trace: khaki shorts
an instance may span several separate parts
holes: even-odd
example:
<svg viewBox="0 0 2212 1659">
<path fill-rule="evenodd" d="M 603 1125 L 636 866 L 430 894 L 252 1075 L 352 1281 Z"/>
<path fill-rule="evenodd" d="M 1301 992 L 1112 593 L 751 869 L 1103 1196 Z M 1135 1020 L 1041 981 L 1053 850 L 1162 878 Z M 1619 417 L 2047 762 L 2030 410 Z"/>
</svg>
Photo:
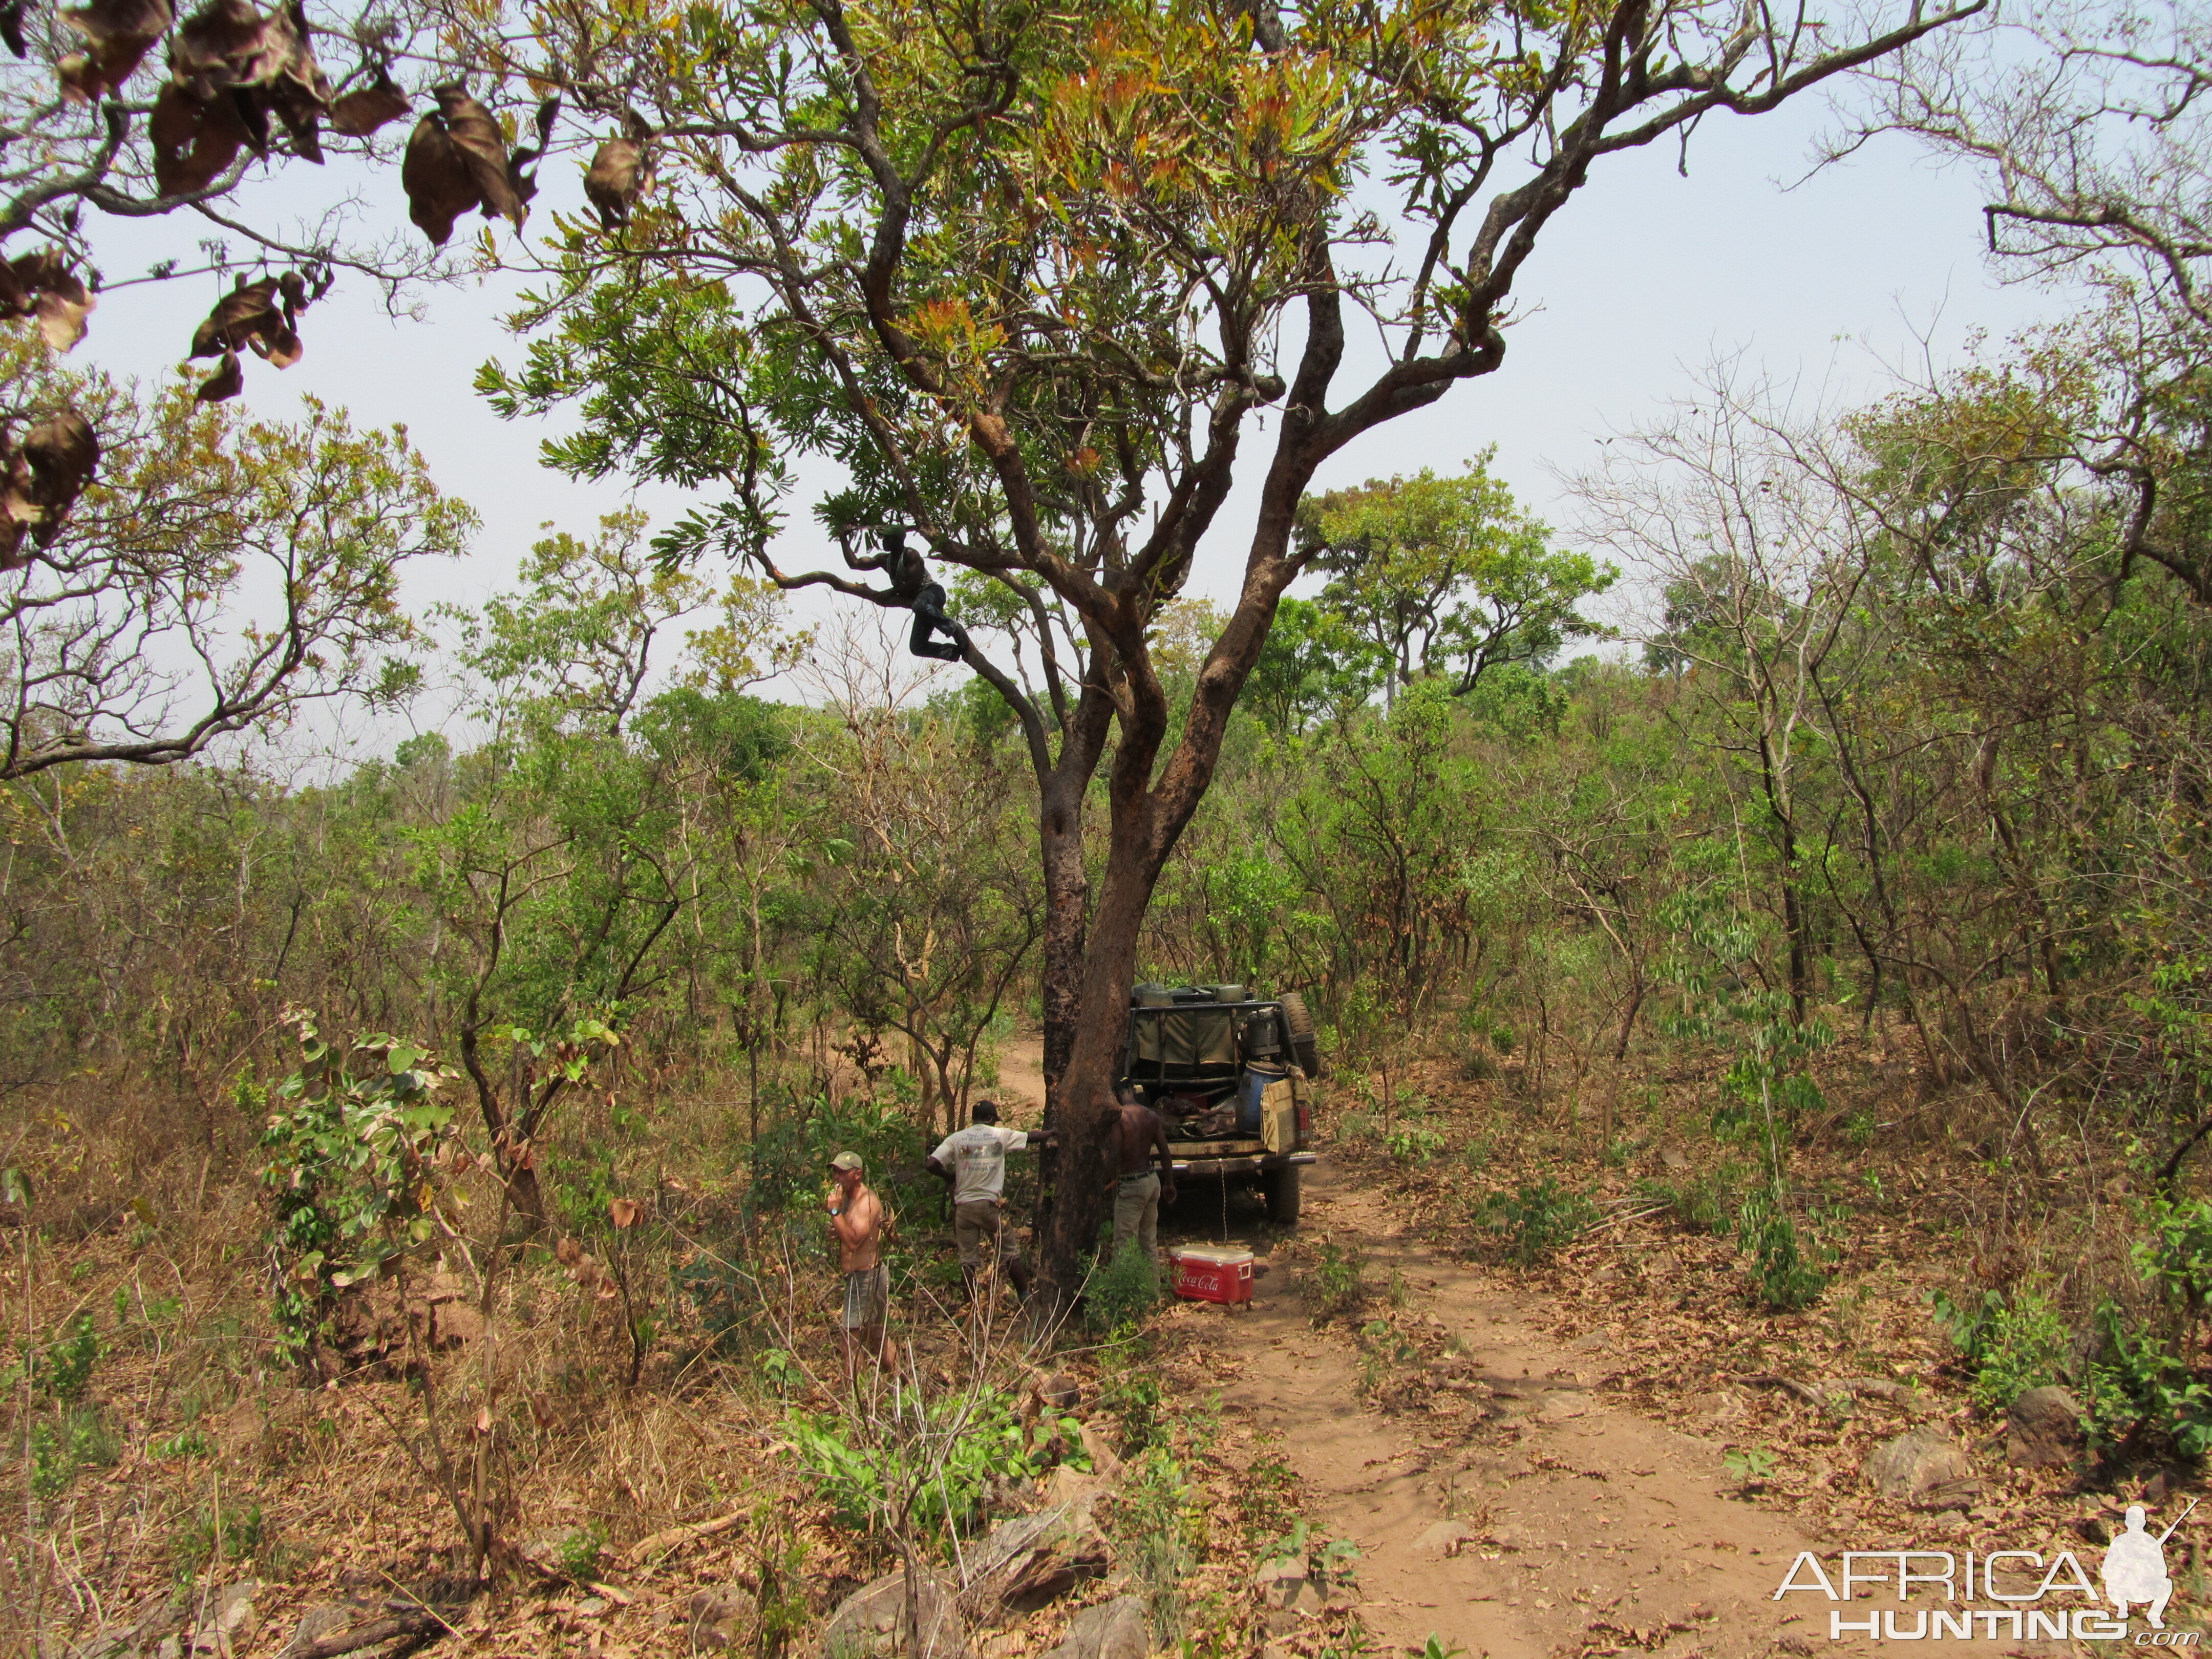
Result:
<svg viewBox="0 0 2212 1659">
<path fill-rule="evenodd" d="M 1004 1262 L 1012 1253 L 1011 1230 L 1005 1227 L 1000 1202 L 980 1200 L 954 1206 L 953 1232 L 960 1261 L 963 1268 L 976 1269 L 983 1264 L 987 1242 L 994 1260 Z"/>
<path fill-rule="evenodd" d="M 887 1317 L 889 1282 L 887 1265 L 879 1262 L 872 1267 L 846 1273 L 842 1328 L 849 1332 L 884 1324 Z"/>
</svg>

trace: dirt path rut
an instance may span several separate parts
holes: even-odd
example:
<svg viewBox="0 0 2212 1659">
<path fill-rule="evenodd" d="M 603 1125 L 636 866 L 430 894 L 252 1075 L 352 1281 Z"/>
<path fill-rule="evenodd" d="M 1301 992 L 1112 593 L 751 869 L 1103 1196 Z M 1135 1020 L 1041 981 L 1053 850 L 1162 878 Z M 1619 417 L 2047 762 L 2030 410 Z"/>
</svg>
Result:
<svg viewBox="0 0 2212 1659">
<path fill-rule="evenodd" d="M 1723 1462 L 1723 1445 L 1609 1405 L 1601 1394 L 1617 1334 L 1594 1328 L 1563 1340 L 1545 1330 L 1502 1279 L 1432 1254 L 1391 1212 L 1385 1198 L 1324 1161 L 1308 1171 L 1303 1243 L 1354 1241 L 1366 1255 L 1370 1285 L 1398 1280 L 1407 1316 L 1428 1320 L 1463 1356 L 1458 1394 L 1450 1407 L 1395 1414 L 1373 1408 L 1360 1394 L 1362 1354 L 1350 1331 L 1315 1328 L 1285 1270 L 1263 1272 L 1249 1310 L 1191 1308 L 1183 1316 L 1206 1321 L 1224 1413 L 1267 1438 L 1304 1480 L 1317 1528 L 1358 1545 L 1358 1593 L 1365 1622 L 1387 1652 L 1420 1651 L 1431 1634 L 1470 1655 L 1511 1659 L 1620 1649 L 1733 1656 L 1831 1649 L 1824 1601 L 1771 1599 L 1797 1551 L 1821 1547 L 1798 1533 L 1787 1515 L 1745 1501 Z M 1223 1225 L 1193 1194 L 1164 1231 L 1193 1242 L 1219 1237 Z M 1229 1235 L 1264 1249 L 1252 1212 L 1231 1211 Z"/>
</svg>

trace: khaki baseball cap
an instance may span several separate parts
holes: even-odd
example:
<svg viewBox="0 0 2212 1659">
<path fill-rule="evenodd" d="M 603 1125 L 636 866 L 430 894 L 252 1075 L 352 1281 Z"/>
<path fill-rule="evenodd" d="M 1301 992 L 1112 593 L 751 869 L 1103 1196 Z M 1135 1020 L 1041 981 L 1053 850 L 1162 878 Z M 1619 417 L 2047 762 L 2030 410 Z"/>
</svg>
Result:
<svg viewBox="0 0 2212 1659">
<path fill-rule="evenodd" d="M 864 1168 L 863 1161 L 858 1154 L 850 1151 L 843 1151 L 837 1153 L 830 1161 L 830 1168 L 841 1171 L 862 1172 Z"/>
</svg>

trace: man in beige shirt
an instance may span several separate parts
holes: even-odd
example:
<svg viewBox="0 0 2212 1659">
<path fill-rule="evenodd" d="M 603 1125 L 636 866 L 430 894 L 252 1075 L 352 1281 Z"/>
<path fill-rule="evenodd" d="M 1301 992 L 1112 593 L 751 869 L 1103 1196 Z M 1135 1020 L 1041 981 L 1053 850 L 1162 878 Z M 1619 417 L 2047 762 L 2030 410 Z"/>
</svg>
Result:
<svg viewBox="0 0 2212 1659">
<path fill-rule="evenodd" d="M 880 1255 L 885 1214 L 878 1197 L 865 1184 L 863 1160 L 854 1152 L 844 1150 L 830 1161 L 833 1184 L 826 1203 L 844 1277 L 842 1320 L 848 1381 L 855 1376 L 863 1355 L 880 1364 L 884 1360 L 889 1284 L 887 1267 Z"/>
<path fill-rule="evenodd" d="M 954 1236 L 966 1291 L 972 1298 L 986 1267 L 1003 1266 L 1019 1295 L 1026 1296 L 1030 1274 L 1012 1248 L 1012 1229 L 1005 1224 L 1002 1213 L 1006 1155 L 1034 1144 L 1046 1145 L 1051 1138 L 1000 1127 L 997 1103 L 987 1099 L 974 1105 L 970 1127 L 947 1136 L 927 1158 L 926 1169 L 951 1188 Z"/>
</svg>

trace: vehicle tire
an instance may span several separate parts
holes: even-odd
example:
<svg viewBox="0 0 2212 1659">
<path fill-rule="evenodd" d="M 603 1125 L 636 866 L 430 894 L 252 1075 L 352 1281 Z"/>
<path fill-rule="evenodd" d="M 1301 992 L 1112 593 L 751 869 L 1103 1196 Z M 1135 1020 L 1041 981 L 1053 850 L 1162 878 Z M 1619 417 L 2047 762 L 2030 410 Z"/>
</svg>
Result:
<svg viewBox="0 0 2212 1659">
<path fill-rule="evenodd" d="M 1301 996 L 1295 993 L 1283 993 L 1279 999 L 1284 1014 L 1293 1057 L 1310 1079 L 1319 1079 L 1322 1075 L 1316 1031 L 1311 1015 Z"/>
<path fill-rule="evenodd" d="M 1292 1225 L 1298 1221 L 1302 1199 L 1301 1167 L 1296 1164 L 1262 1171 L 1262 1193 L 1268 1218 L 1279 1224 Z"/>
</svg>

